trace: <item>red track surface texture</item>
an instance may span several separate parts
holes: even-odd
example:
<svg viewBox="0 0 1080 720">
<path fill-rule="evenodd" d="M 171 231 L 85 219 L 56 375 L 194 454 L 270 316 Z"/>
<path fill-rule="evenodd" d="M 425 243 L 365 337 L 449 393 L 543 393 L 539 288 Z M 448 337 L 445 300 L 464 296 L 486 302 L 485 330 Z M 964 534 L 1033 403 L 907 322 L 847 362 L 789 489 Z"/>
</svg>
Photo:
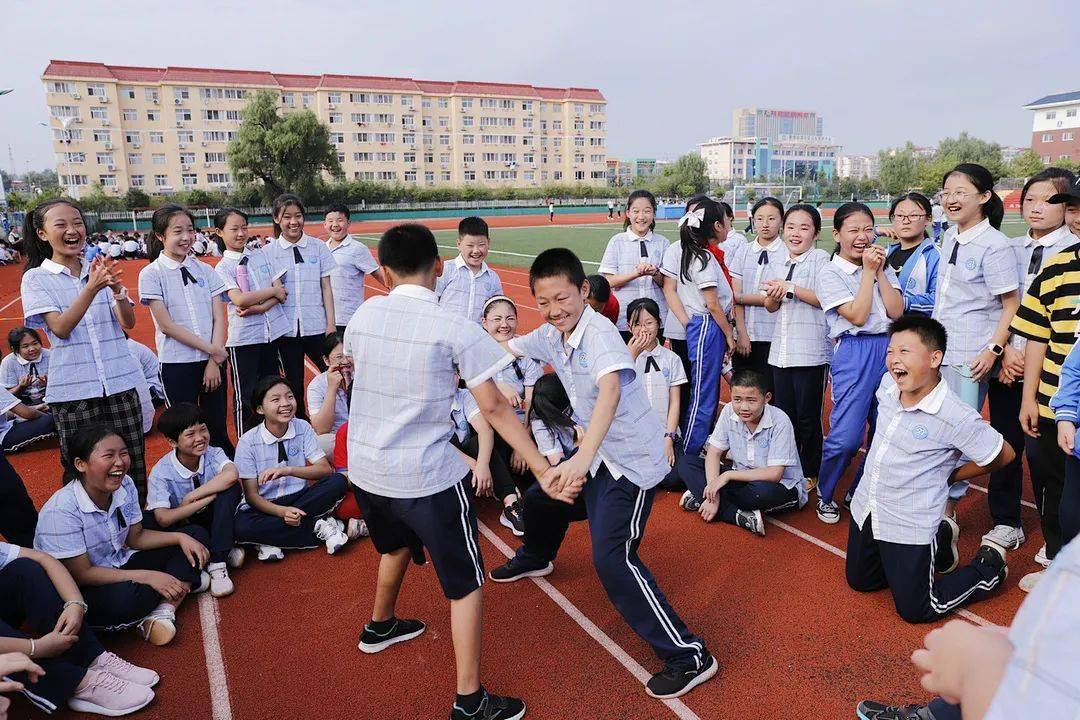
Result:
<svg viewBox="0 0 1080 720">
<path fill-rule="evenodd" d="M 704 639 L 722 667 L 718 677 L 677 702 L 666 705 L 648 697 L 630 670 L 656 672 L 659 662 L 610 606 L 593 571 L 586 524 L 572 526 L 553 573 L 545 581 L 485 586 L 484 681 L 490 690 L 523 696 L 535 719 L 848 718 L 861 697 L 913 701 L 925 698 L 908 658 L 930 626 L 909 626 L 896 616 L 888 593 L 857 594 L 845 586 L 842 556 L 848 519 L 833 527 L 820 524 L 810 507 L 771 522 L 764 540 L 725 524 L 706 525 L 677 507 L 677 494 L 659 494 L 640 551 L 678 612 Z M 156 701 L 139 716 L 164 720 L 252 720 L 446 718 L 455 685 L 448 608 L 430 566 L 409 569 L 398 614 L 425 619 L 429 631 L 415 641 L 371 657 L 356 650 L 359 630 L 370 616 L 378 558 L 368 541 L 359 541 L 331 558 L 321 551 L 290 553 L 281 564 L 251 562 L 233 573 L 237 593 L 218 602 L 206 596 L 186 603 L 179 614 L 179 638 L 169 647 L 154 649 L 129 633 L 107 637 L 109 645 L 134 662 L 155 668 L 162 676 Z M 1036 568 L 1032 557 L 1042 542 L 1033 505 L 1025 505 L 1024 523 L 1030 537 L 1022 549 L 1009 555 L 1010 576 L 1003 591 L 970 609 L 985 621 L 1007 625 L 1022 599 L 1016 580 Z M 58 486 L 58 456 L 55 443 L 10 457 L 39 507 Z M 991 523 L 984 494 L 974 490 L 960 509 L 962 558 L 970 558 Z M 488 569 L 505 560 L 499 548 L 516 548 L 517 540 L 497 522 L 498 509 L 492 501 L 481 501 L 482 549 Z M 20 267 L 0 268 L 0 333 L 21 322 Z M 506 291 L 519 302 L 523 331 L 540 323 L 522 270 L 500 269 Z M 140 306 L 134 338 L 153 346 L 153 327 L 148 312 Z M 147 440 L 148 464 L 167 452 L 165 440 L 155 432 Z M 125 283 L 134 290 L 142 261 L 126 262 Z M 13 717 L 29 717 L 29 705 L 18 700 Z"/>
</svg>

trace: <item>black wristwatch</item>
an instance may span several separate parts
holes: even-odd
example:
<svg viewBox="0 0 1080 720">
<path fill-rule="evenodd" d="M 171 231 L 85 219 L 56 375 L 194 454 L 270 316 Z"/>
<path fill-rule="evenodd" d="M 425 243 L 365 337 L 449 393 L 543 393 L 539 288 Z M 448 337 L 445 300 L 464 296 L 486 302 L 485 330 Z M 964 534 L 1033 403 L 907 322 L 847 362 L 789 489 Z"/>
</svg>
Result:
<svg viewBox="0 0 1080 720">
<path fill-rule="evenodd" d="M 1004 351 L 1004 347 L 995 343 L 991 343 L 988 348 L 995 356 L 1000 357 Z"/>
</svg>

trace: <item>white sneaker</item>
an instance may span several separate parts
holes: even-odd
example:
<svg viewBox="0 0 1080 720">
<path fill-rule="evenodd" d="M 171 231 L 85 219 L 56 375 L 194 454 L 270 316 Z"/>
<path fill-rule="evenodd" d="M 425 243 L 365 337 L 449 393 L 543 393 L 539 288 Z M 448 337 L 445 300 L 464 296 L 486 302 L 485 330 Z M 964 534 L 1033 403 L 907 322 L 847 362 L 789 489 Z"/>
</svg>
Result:
<svg viewBox="0 0 1080 720">
<path fill-rule="evenodd" d="M 211 581 L 209 573 L 205 570 L 200 572 L 200 580 L 199 585 L 191 590 L 191 594 L 198 594 L 207 591 L 210 587 Z"/>
<path fill-rule="evenodd" d="M 349 540 L 355 540 L 364 537 L 370 537 L 370 532 L 365 520 L 352 518 L 348 520 L 346 528 L 346 534 Z"/>
<path fill-rule="evenodd" d="M 260 544 L 256 546 L 257 550 L 257 559 L 261 561 L 278 561 L 282 560 L 284 556 L 282 551 L 280 548 L 273 546 Z"/>
<path fill-rule="evenodd" d="M 992 544 L 1007 550 L 1017 550 L 1026 538 L 1022 528 L 999 524 L 982 537 L 982 544 Z"/>
<path fill-rule="evenodd" d="M 210 581 L 210 592 L 212 596 L 218 598 L 228 596 L 234 592 L 234 585 L 230 577 L 225 563 L 213 563 L 208 566 Z"/>
<path fill-rule="evenodd" d="M 683 510 L 693 512 L 699 510 L 702 503 L 696 499 L 691 491 L 687 489 L 680 498 L 679 505 Z"/>
<path fill-rule="evenodd" d="M 751 532 L 752 533 L 764 537 L 765 535 L 765 526 L 763 516 L 760 510 L 745 511 L 739 509 L 736 513 L 736 525 Z"/>
<path fill-rule="evenodd" d="M 1047 555 L 1047 548 L 1045 542 L 1034 557 L 1035 562 L 1046 568 L 1050 566 L 1050 560 Z"/>
<path fill-rule="evenodd" d="M 819 520 L 828 524 L 835 524 L 839 522 L 840 518 L 840 511 L 838 505 L 834 502 L 827 502 L 819 498 L 816 513 Z"/>
<path fill-rule="evenodd" d="M 68 702 L 69 708 L 77 712 L 91 713 L 112 717 L 128 715 L 148 705 L 154 699 L 155 693 L 148 687 L 130 682 L 104 671 L 89 669 Z"/>
<path fill-rule="evenodd" d="M 235 546 L 229 551 L 226 562 L 227 566 L 234 569 L 241 567 L 246 559 L 246 552 L 244 548 L 239 546 Z"/>
<path fill-rule="evenodd" d="M 327 517 L 316 521 L 314 528 L 315 535 L 325 543 L 328 554 L 333 555 L 348 542 L 348 537 L 344 531 L 344 526 L 338 519 Z"/>
<path fill-rule="evenodd" d="M 1027 574 L 1019 581 L 1018 585 L 1021 590 L 1027 593 L 1031 592 L 1043 576 L 1045 571 L 1040 571 Z"/>
<path fill-rule="evenodd" d="M 138 624 L 138 628 L 144 640 L 156 646 L 163 646 L 172 641 L 176 633 L 175 614 L 157 609 L 147 616 Z"/>
<path fill-rule="evenodd" d="M 159 681 L 159 675 L 152 670 L 134 665 L 109 651 L 105 651 L 94 660 L 89 667 L 90 670 L 98 670 L 103 671 L 127 681 L 147 687 L 154 687 Z"/>
</svg>

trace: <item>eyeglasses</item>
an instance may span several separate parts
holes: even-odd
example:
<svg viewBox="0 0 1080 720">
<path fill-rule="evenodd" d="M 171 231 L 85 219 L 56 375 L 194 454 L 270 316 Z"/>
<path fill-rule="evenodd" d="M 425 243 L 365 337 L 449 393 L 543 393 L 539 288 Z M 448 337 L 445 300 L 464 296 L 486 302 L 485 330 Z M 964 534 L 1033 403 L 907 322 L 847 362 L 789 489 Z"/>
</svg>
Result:
<svg viewBox="0 0 1080 720">
<path fill-rule="evenodd" d="M 898 214 L 894 215 L 894 219 L 902 223 L 912 223 L 926 218 L 926 214 Z"/>
<path fill-rule="evenodd" d="M 975 194 L 964 191 L 953 191 L 955 192 L 942 191 L 940 197 L 943 202 L 952 199 L 962 202 Z"/>
</svg>

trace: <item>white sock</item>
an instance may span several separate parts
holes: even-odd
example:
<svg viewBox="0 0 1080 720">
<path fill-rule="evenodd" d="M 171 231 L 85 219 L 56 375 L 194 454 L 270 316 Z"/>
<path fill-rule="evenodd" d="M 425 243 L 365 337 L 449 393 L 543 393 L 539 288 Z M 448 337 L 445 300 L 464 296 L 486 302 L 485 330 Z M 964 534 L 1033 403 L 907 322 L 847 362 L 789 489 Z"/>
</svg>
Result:
<svg viewBox="0 0 1080 720">
<path fill-rule="evenodd" d="M 217 569 L 222 569 L 226 567 L 226 563 L 222 562 L 216 562 L 207 564 L 207 571 L 213 571 Z"/>
<path fill-rule="evenodd" d="M 168 617 L 171 619 L 175 619 L 176 608 L 172 605 L 168 603 L 160 603 L 151 613 L 152 616 L 157 616 Z"/>
</svg>

